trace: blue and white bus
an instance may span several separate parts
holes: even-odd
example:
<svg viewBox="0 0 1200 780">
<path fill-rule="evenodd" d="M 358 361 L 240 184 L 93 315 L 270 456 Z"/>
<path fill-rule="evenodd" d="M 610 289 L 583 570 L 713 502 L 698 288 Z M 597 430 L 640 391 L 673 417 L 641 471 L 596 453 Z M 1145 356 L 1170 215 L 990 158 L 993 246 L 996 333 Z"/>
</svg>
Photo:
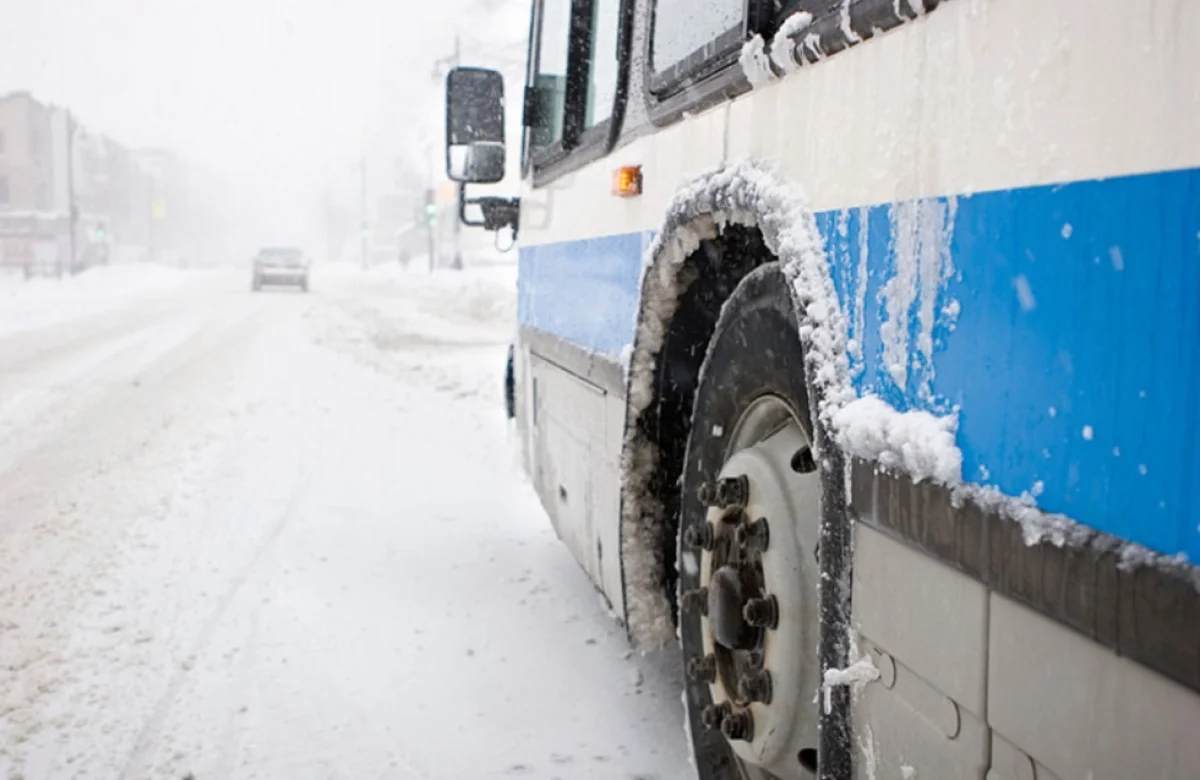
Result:
<svg viewBox="0 0 1200 780">
<path fill-rule="evenodd" d="M 527 470 L 557 531 L 642 648 L 678 642 L 687 674 L 684 701 L 700 778 L 905 778 L 1014 780 L 1200 777 L 1200 576 L 1200 429 L 1200 2 L 1174 0 L 535 0 L 523 102 L 520 198 L 472 197 L 468 187 L 505 176 L 503 77 L 485 69 L 459 68 L 448 78 L 447 173 L 462 184 L 464 219 L 514 233 L 519 252 L 519 327 L 512 354 L 512 404 Z"/>
</svg>

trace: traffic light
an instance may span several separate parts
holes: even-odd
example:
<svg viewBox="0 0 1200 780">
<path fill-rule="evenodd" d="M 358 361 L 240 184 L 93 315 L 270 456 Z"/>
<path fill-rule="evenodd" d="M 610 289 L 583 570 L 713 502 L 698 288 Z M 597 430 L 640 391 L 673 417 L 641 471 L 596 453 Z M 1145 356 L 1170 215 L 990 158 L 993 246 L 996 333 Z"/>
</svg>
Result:
<svg viewBox="0 0 1200 780">
<path fill-rule="evenodd" d="M 102 242 L 106 239 L 107 235 L 106 227 L 104 223 L 99 223 L 95 229 L 95 240 Z"/>
<path fill-rule="evenodd" d="M 431 228 L 436 226 L 437 222 L 437 206 L 435 200 L 435 193 L 434 189 L 430 188 L 425 190 L 425 203 L 424 207 L 426 223 Z"/>
</svg>

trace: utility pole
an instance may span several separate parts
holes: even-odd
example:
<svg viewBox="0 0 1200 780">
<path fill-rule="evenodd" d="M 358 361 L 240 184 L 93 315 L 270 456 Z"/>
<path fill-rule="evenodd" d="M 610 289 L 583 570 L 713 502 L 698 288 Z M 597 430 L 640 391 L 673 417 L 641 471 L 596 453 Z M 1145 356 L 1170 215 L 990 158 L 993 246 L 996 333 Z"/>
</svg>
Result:
<svg viewBox="0 0 1200 780">
<path fill-rule="evenodd" d="M 454 252 L 452 264 L 452 268 L 459 270 L 463 269 L 462 248 L 461 244 L 462 226 L 461 221 L 456 213 L 452 219 Z M 456 33 L 455 38 L 454 60 L 453 58 L 454 67 L 459 67 L 461 63 L 461 36 Z"/>
<path fill-rule="evenodd" d="M 361 217 L 360 236 L 361 258 L 362 269 L 366 270 L 368 266 L 368 207 L 367 184 L 367 163 L 365 150 L 361 158 L 361 186 L 360 190 L 361 200 Z"/>
<path fill-rule="evenodd" d="M 428 238 L 429 270 L 432 274 L 435 268 L 437 211 L 436 198 L 436 190 L 431 186 L 425 192 L 424 213 Z"/>
<path fill-rule="evenodd" d="M 75 273 L 77 249 L 76 244 L 76 229 L 78 218 L 78 211 L 75 200 L 74 175 L 74 139 L 76 126 L 72 113 L 68 110 L 66 116 L 67 130 L 66 157 L 68 224 L 69 234 L 69 263 L 68 272 Z"/>
<path fill-rule="evenodd" d="M 429 167 L 428 186 L 425 191 L 423 202 L 423 217 L 428 240 L 428 259 L 429 273 L 433 273 L 437 264 L 436 255 L 437 251 L 436 232 L 437 220 L 436 187 L 437 180 L 435 172 L 434 157 L 434 148 L 431 142 L 426 149 L 426 157 Z"/>
<path fill-rule="evenodd" d="M 456 33 L 453 55 L 436 61 L 433 70 L 433 76 L 435 80 L 441 80 L 445 75 L 443 68 L 447 70 L 461 66 L 461 35 Z M 461 243 L 462 225 L 456 213 L 452 218 L 453 253 L 451 267 L 457 270 L 463 268 Z M 431 185 L 436 186 L 436 179 L 431 175 Z"/>
</svg>

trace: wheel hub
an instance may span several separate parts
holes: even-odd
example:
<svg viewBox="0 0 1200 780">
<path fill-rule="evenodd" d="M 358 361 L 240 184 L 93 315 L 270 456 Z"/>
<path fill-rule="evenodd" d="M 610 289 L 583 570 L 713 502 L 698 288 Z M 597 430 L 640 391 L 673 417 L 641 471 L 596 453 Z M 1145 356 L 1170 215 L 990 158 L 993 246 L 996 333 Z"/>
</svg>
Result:
<svg viewBox="0 0 1200 780">
<path fill-rule="evenodd" d="M 688 660 L 688 670 L 694 681 L 708 683 L 714 704 L 704 712 L 704 722 L 722 733 L 742 760 L 788 778 L 800 774 L 799 754 L 816 746 L 817 709 L 813 701 L 818 687 L 816 587 L 819 580 L 814 553 L 819 519 L 819 479 L 812 469 L 795 467 L 812 462 L 810 439 L 781 401 L 769 397 L 753 404 L 736 427 L 729 456 L 714 487 L 702 491 L 711 504 L 705 522 L 685 530 L 686 555 L 699 555 L 700 590 L 684 594 L 681 607 L 700 610 L 705 655 Z"/>
<path fill-rule="evenodd" d="M 744 619 L 743 612 L 748 599 L 747 593 L 756 588 L 752 571 L 726 564 L 714 573 L 708 589 L 708 618 L 713 637 L 716 643 L 729 650 L 753 650 L 761 641 L 760 632 Z"/>
</svg>

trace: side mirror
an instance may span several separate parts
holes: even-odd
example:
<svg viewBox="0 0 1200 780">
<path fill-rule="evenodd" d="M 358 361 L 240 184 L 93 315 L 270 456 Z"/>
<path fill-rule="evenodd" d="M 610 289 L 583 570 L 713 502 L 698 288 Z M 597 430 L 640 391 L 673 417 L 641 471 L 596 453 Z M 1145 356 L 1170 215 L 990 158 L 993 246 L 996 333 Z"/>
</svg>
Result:
<svg viewBox="0 0 1200 780">
<path fill-rule="evenodd" d="M 497 71 L 479 68 L 459 67 L 449 71 L 446 83 L 446 173 L 451 180 L 463 183 L 494 183 L 503 179 L 505 171 L 504 95 L 503 77 Z"/>
</svg>

